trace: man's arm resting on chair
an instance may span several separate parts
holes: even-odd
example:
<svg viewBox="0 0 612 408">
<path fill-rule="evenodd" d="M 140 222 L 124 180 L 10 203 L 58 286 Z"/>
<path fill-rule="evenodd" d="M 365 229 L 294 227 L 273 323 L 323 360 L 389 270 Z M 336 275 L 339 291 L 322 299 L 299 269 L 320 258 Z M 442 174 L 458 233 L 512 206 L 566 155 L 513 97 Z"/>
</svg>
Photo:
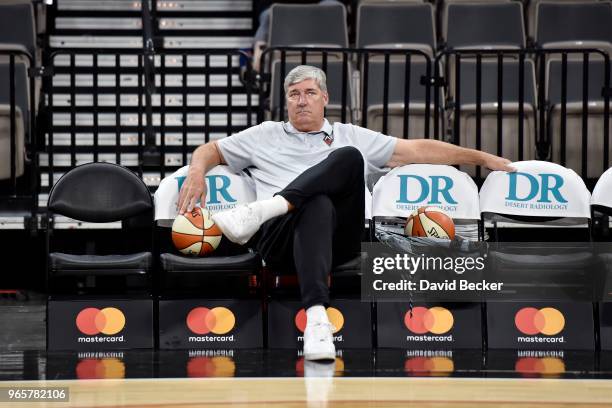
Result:
<svg viewBox="0 0 612 408">
<path fill-rule="evenodd" d="M 205 174 L 211 169 L 220 164 L 226 164 L 217 144 L 217 141 L 213 141 L 200 146 L 193 152 L 187 176 L 181 188 L 177 205 L 180 215 L 193 209 L 199 199 L 201 203 L 205 203 L 206 191 Z"/>
</svg>

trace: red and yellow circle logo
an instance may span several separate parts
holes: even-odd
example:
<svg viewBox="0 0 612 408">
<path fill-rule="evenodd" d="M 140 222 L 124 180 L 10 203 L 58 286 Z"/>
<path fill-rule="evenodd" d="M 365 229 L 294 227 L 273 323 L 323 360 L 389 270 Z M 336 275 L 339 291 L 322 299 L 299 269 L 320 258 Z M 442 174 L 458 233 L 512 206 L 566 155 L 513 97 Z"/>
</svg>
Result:
<svg viewBox="0 0 612 408">
<path fill-rule="evenodd" d="M 202 335 L 210 333 L 221 335 L 226 334 L 234 328 L 236 320 L 232 311 L 224 307 L 217 307 L 210 309 L 203 307 L 196 307 L 189 312 L 186 319 L 186 323 L 189 329 L 194 333 Z"/>
<path fill-rule="evenodd" d="M 232 358 L 224 356 L 206 357 L 200 356 L 202 357 L 195 357 L 190 359 L 187 364 L 187 376 L 191 378 L 210 377 L 233 377 L 235 373 L 236 367 Z"/>
<path fill-rule="evenodd" d="M 121 359 L 115 358 L 104 358 L 102 359 L 84 359 L 79 362 L 76 367 L 76 375 L 77 379 L 118 379 L 125 378 L 125 364 Z"/>
<path fill-rule="evenodd" d="M 515 364 L 515 371 L 527 377 L 538 375 L 546 375 L 553 376 L 565 373 L 565 364 L 562 359 L 555 357 L 546 357 L 542 358 L 532 357 L 524 357 L 517 360 Z"/>
<path fill-rule="evenodd" d="M 440 356 L 434 357 L 414 357 L 406 360 L 404 366 L 405 373 L 416 374 L 426 374 L 434 376 L 445 376 L 454 371 L 454 363 L 451 358 Z"/>
<path fill-rule="evenodd" d="M 342 313 L 337 309 L 333 307 L 328 307 L 326 310 L 327 315 L 330 322 L 334 327 L 334 333 L 336 333 L 342 329 L 344 324 L 344 318 Z M 306 327 L 307 323 L 307 317 L 306 313 L 304 309 L 300 309 L 296 315 L 294 321 L 296 326 L 299 331 L 303 333 Z"/>
<path fill-rule="evenodd" d="M 429 332 L 435 334 L 443 334 L 452 329 L 454 322 L 454 318 L 451 312 L 447 308 L 437 306 L 432 308 L 420 307 L 414 307 L 412 310 L 412 314 L 409 310 L 404 317 L 404 322 L 407 328 L 412 332 L 416 334 L 424 334 Z"/>
<path fill-rule="evenodd" d="M 515 316 L 515 324 L 518 330 L 522 333 L 528 335 L 544 334 L 545 335 L 552 336 L 557 334 L 562 331 L 565 325 L 565 319 L 562 313 L 557 309 L 549 307 L 538 309 L 531 307 L 526 307 L 518 311 Z"/>
<path fill-rule="evenodd" d="M 108 335 L 114 335 L 121 331 L 125 325 L 125 317 L 122 311 L 116 308 L 110 307 L 104 309 L 90 308 L 83 309 L 76 317 L 76 326 L 83 334 L 90 335 L 96 335 L 100 333 Z"/>
</svg>

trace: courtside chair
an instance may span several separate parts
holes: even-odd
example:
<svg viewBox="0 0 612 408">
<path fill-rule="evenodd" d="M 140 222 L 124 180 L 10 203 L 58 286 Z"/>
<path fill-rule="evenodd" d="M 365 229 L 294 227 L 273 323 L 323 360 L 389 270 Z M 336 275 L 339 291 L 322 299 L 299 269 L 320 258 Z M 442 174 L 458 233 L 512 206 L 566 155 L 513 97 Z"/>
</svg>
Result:
<svg viewBox="0 0 612 408">
<path fill-rule="evenodd" d="M 33 136 L 30 127 L 30 105 L 27 91 L 28 85 L 27 68 L 25 64 L 15 61 L 13 72 L 14 77 L 12 86 L 14 90 L 14 97 L 15 101 L 14 110 L 14 143 L 15 149 L 11 155 L 11 69 L 9 62 L 0 62 L 0 180 L 5 180 L 11 178 L 11 156 L 15 157 L 15 176 L 18 177 L 24 174 L 25 151 L 26 141 Z"/>
<path fill-rule="evenodd" d="M 159 346 L 163 349 L 189 349 L 224 348 L 228 349 L 263 348 L 263 307 L 261 291 L 261 273 L 262 263 L 260 255 L 250 248 L 234 244 L 222 237 L 218 248 L 206 256 L 198 257 L 184 255 L 174 247 L 171 237 L 172 224 L 178 213 L 176 206 L 180 189 L 188 171 L 187 165 L 162 180 L 155 194 L 155 210 L 156 238 L 159 243 L 160 275 L 159 314 Z M 233 172 L 228 166 L 220 165 L 207 172 L 205 180 L 207 184 L 206 208 L 212 213 L 233 208 L 254 201 L 256 196 L 253 182 L 245 172 Z M 206 314 L 212 313 L 206 321 Z"/>
<path fill-rule="evenodd" d="M 610 218 L 612 215 L 612 169 L 608 169 L 602 175 L 595 186 L 591 199 L 591 209 L 593 216 L 593 234 L 597 241 L 601 241 L 601 248 L 598 252 L 599 256 L 605 267 L 600 292 L 603 298 L 597 299 L 598 303 L 597 306 L 599 310 L 598 322 L 600 346 L 600 350 L 612 350 L 612 253 L 609 249 L 612 244 L 612 236 L 610 233 Z"/>
<path fill-rule="evenodd" d="M 554 163 L 533 160 L 512 163 L 517 172 L 509 173 L 500 171 L 490 172 L 480 191 L 480 206 L 482 218 L 490 233 L 488 260 L 492 267 L 488 279 L 504 282 L 505 296 L 487 302 L 488 347 L 492 349 L 591 350 L 595 349 L 594 306 L 591 300 L 592 284 L 596 258 L 592 256 L 590 226 L 591 219 L 590 202 L 591 196 L 583 180 L 572 170 Z M 547 324 L 543 326 L 533 323 L 537 316 L 543 317 Z"/>
<path fill-rule="evenodd" d="M 451 166 L 423 164 L 412 164 L 395 168 L 379 179 L 374 187 L 372 211 L 375 239 L 389 246 L 396 253 L 401 253 L 399 246 L 406 249 L 410 245 L 420 248 L 426 244 L 424 238 L 416 241 L 404 236 L 404 228 L 407 219 L 417 208 L 430 206 L 442 208 L 454 221 L 456 234 L 455 243 L 463 242 L 466 249 L 470 242 L 480 241 L 479 221 L 480 217 L 478 191 L 477 186 L 469 175 Z M 378 348 L 419 349 L 481 349 L 483 345 L 482 307 L 480 302 L 433 302 L 411 301 L 407 297 L 397 301 L 383 300 L 375 302 L 377 343 Z M 412 313 L 418 314 L 423 308 L 432 309 L 448 317 L 454 322 L 437 335 L 435 340 L 422 341 L 417 338 L 426 333 L 413 332 L 406 320 L 412 306 Z M 424 249 L 413 249 L 414 254 L 420 253 Z M 438 245 L 432 240 L 431 245 Z"/>
<path fill-rule="evenodd" d="M 123 166 L 103 162 L 86 164 L 73 168 L 61 177 L 49 192 L 46 218 L 48 310 L 48 349 L 121 348 L 153 348 L 153 330 L 152 273 L 154 262 L 152 251 L 153 200 L 147 186 L 136 174 Z"/>
</svg>

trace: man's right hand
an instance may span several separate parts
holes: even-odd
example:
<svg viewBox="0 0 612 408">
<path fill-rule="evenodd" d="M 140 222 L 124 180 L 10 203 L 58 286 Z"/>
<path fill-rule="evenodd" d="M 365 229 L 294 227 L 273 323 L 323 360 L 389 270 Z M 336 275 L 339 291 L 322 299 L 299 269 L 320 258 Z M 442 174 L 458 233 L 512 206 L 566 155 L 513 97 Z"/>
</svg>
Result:
<svg viewBox="0 0 612 408">
<path fill-rule="evenodd" d="M 192 211 L 199 199 L 202 207 L 205 206 L 206 193 L 205 170 L 198 167 L 192 164 L 189 169 L 188 174 L 182 185 L 179 195 L 177 206 L 179 214 L 183 214 Z"/>
</svg>

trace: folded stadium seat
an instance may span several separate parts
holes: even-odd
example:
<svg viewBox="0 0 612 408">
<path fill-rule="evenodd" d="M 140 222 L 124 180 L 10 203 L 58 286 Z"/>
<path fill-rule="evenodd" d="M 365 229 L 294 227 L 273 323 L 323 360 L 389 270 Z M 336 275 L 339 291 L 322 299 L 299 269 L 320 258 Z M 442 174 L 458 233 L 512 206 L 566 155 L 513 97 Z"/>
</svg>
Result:
<svg viewBox="0 0 612 408">
<path fill-rule="evenodd" d="M 464 3 L 473 4 L 478 4 L 508 2 L 513 0 L 440 0 L 437 2 L 438 6 L 438 22 L 441 27 L 441 33 L 442 38 L 446 38 L 446 29 L 443 27 L 448 20 L 448 9 L 449 5 L 454 4 L 460 4 Z"/>
<path fill-rule="evenodd" d="M 602 175 L 595 186 L 591 199 L 591 208 L 593 215 L 593 224 L 594 236 L 604 242 L 598 243 L 598 255 L 605 266 L 605 273 L 601 282 L 601 298 L 598 298 L 599 318 L 599 332 L 600 346 L 601 350 L 612 350 L 612 250 L 610 250 L 612 239 L 610 232 L 610 216 L 612 216 L 612 168 L 607 170 Z"/>
<path fill-rule="evenodd" d="M 469 175 L 450 166 L 422 164 L 412 164 L 393 169 L 376 183 L 373 192 L 373 201 L 372 210 L 374 233 L 377 240 L 389 247 L 396 253 L 405 253 L 417 257 L 423 254 L 422 250 L 439 246 L 445 249 L 456 248 L 468 248 L 472 242 L 479 241 L 479 203 L 477 186 Z M 420 299 L 416 299 L 413 306 L 405 294 L 402 301 L 390 302 L 389 298 L 376 302 L 378 347 L 441 349 L 472 348 L 482 348 L 483 329 L 481 323 L 481 304 L 476 302 L 424 302 Z M 439 207 L 454 220 L 456 236 L 454 241 L 405 237 L 404 232 L 405 221 L 414 211 L 427 206 Z M 432 309 L 449 317 L 454 323 L 442 330 L 426 331 L 430 338 L 423 338 L 425 332 L 415 331 L 413 326 L 407 322 L 411 312 L 417 314 L 421 310 Z"/>
<path fill-rule="evenodd" d="M 15 159 L 15 176 L 19 178 L 24 172 L 25 150 L 26 140 L 32 136 L 29 124 L 30 122 L 30 111 L 29 98 L 27 93 L 28 85 L 28 81 L 26 65 L 22 63 L 15 62 L 14 69 L 14 79 L 13 84 L 15 104 L 14 114 L 15 116 L 15 150 L 12 155 Z M 2 158 L 0 160 L 0 180 L 5 180 L 11 178 L 11 79 L 10 75 L 11 69 L 9 63 L 4 63 L 0 62 L 0 154 Z"/>
<path fill-rule="evenodd" d="M 329 4 L 273 4 L 270 10 L 270 27 L 268 35 L 267 48 L 281 47 L 328 48 L 348 48 L 348 31 L 345 5 L 331 3 Z M 269 72 L 272 62 L 280 57 L 280 52 L 268 53 L 262 63 L 263 71 Z M 313 63 L 322 60 L 322 53 L 308 52 L 308 63 Z M 301 52 L 288 52 L 286 56 L 288 61 L 301 61 Z M 342 59 L 342 52 L 326 52 L 328 59 Z M 316 27 L 325 27 L 325 29 L 316 29 Z"/>
<path fill-rule="evenodd" d="M 528 36 L 532 39 L 536 39 L 536 13 L 540 3 L 554 3 L 558 5 L 561 3 L 569 3 L 580 4 L 600 2 L 608 2 L 609 0 L 556 0 L 529 0 L 528 5 L 526 16 L 528 31 Z"/>
<path fill-rule="evenodd" d="M 446 42 L 446 47 L 454 50 L 475 48 L 518 49 L 525 47 L 525 35 L 523 21 L 523 10 L 521 2 L 507 1 L 479 2 L 473 3 L 453 2 L 447 5 L 447 12 L 443 24 L 443 37 Z"/>
<path fill-rule="evenodd" d="M 481 125 L 480 144 L 477 135 L 478 130 L 477 115 L 478 100 L 477 61 L 470 59 L 460 61 L 459 101 L 457 97 L 457 84 L 451 83 L 452 102 L 460 108 L 458 134 L 454 134 L 453 143 L 470 148 L 474 148 L 505 157 L 511 160 L 529 160 L 535 158 L 536 150 L 536 130 L 535 125 L 536 103 L 535 72 L 533 61 L 524 60 L 523 75 L 523 137 L 521 142 L 519 135 L 520 117 L 519 113 L 520 101 L 519 97 L 520 87 L 520 62 L 505 59 L 502 66 L 501 84 L 502 88 L 502 103 L 501 112 L 498 105 L 499 97 L 498 93 L 499 79 L 497 60 L 482 60 L 480 101 L 481 113 Z M 461 166 L 465 171 L 481 180 L 490 171 L 474 166 Z M 455 124 L 456 112 L 454 109 L 451 113 L 451 126 Z M 498 113 L 501 113 L 501 134 L 498 131 Z"/>
<path fill-rule="evenodd" d="M 504 283 L 502 293 L 496 297 L 488 297 L 487 306 L 488 348 L 563 350 L 577 349 L 590 350 L 595 349 L 595 336 L 592 298 L 598 262 L 590 242 L 590 194 L 583 181 L 574 171 L 553 163 L 538 161 L 513 162 L 514 173 L 496 171 L 489 174 L 480 191 L 480 209 L 485 226 L 491 226 L 488 260 L 487 280 Z"/>
<path fill-rule="evenodd" d="M 262 265 L 260 256 L 251 250 L 234 244 L 222 237 L 219 247 L 206 257 L 192 257 L 181 254 L 173 245 L 171 229 L 178 212 L 176 206 L 181 185 L 189 171 L 187 165 L 164 178 L 155 194 L 155 207 L 156 233 L 160 255 L 159 346 L 164 349 L 239 348 L 257 348 L 263 346 L 262 318 L 262 305 L 260 291 L 260 273 Z M 206 208 L 213 213 L 256 200 L 253 181 L 244 173 L 235 173 L 226 166 L 218 166 L 206 173 L 207 191 Z"/>
<path fill-rule="evenodd" d="M 547 139 L 551 149 L 552 161 L 573 169 L 584 178 L 588 186 L 593 186 L 596 179 L 607 169 L 607 165 L 604 161 L 605 140 L 604 129 L 604 110 L 605 106 L 602 91 L 605 87 L 605 63 L 601 60 L 589 60 L 588 67 L 587 107 L 586 124 L 587 136 L 583 137 L 583 87 L 583 61 L 575 61 L 568 58 L 566 77 L 566 99 L 565 114 L 562 114 L 563 75 L 562 60 L 555 58 L 550 58 L 547 63 L 546 74 L 546 99 L 548 104 L 547 127 Z M 562 135 L 563 118 L 565 121 L 565 136 Z M 612 146 L 609 146 L 608 153 L 612 152 Z"/>
<path fill-rule="evenodd" d="M 362 114 L 366 116 L 368 128 L 399 137 L 420 138 L 425 136 L 425 88 L 421 83 L 421 77 L 426 75 L 426 56 L 432 61 L 436 48 L 433 5 L 429 4 L 389 3 L 385 4 L 363 4 L 358 7 L 356 48 L 392 49 L 397 50 L 403 49 L 416 51 L 410 54 L 410 87 L 408 99 L 408 127 L 404 133 L 404 96 L 406 72 L 406 58 L 405 54 L 389 53 L 389 74 L 387 107 L 385 119 L 384 94 L 385 85 L 384 81 L 385 59 L 383 55 L 369 52 L 367 60 L 362 61 L 360 67 L 362 88 L 367 82 L 367 101 Z M 432 91 L 430 102 L 431 119 L 433 116 L 434 96 Z M 433 120 L 430 120 L 430 135 L 433 135 Z M 442 124 L 442 114 L 438 123 Z M 443 128 L 439 125 L 440 135 Z M 380 30 L 383 25 L 386 30 Z"/>
<path fill-rule="evenodd" d="M 31 65 L 38 66 L 41 59 L 38 53 L 36 42 L 36 30 L 34 16 L 34 12 L 32 2 L 26 2 L 19 1 L 15 2 L 10 2 L 0 3 L 0 50 L 8 51 L 8 50 L 26 54 L 31 58 L 23 57 L 17 55 L 17 61 L 24 63 L 29 69 Z M 41 81 L 38 77 L 35 82 L 35 105 L 37 109 L 40 98 Z M 8 56 L 4 55 L 0 55 L 0 62 L 7 62 Z M 30 95 L 28 82 L 28 90 L 27 95 Z"/>
<path fill-rule="evenodd" d="M 436 46 L 433 4 L 427 3 L 384 2 L 375 4 L 361 3 L 358 8 L 357 15 L 357 29 L 356 48 L 364 48 L 417 49 L 422 51 L 431 57 L 435 54 Z"/>
<path fill-rule="evenodd" d="M 420 79 L 427 76 L 427 63 L 414 60 L 419 57 L 414 57 L 407 69 L 405 62 L 389 61 L 389 70 L 388 83 L 385 85 L 385 62 L 376 60 L 368 61 L 367 81 L 362 70 L 363 82 L 367 82 L 367 102 L 363 110 L 367 118 L 367 127 L 374 130 L 400 138 L 422 138 L 427 137 L 439 139 L 444 133 L 443 111 L 439 109 L 438 116 L 438 134 L 434 134 L 435 87 L 430 87 L 429 114 L 429 135 L 426 134 L 427 101 L 426 97 L 427 89 Z M 410 82 L 408 95 L 405 94 L 407 73 L 408 69 Z M 440 88 L 438 99 L 441 107 L 444 100 L 442 88 Z M 385 87 L 387 91 L 386 127 L 385 122 Z M 434 73 L 432 63 L 430 75 Z M 406 106 L 406 99 L 408 99 L 408 106 Z M 405 118 L 405 111 L 409 112 Z"/>
<path fill-rule="evenodd" d="M 354 95 L 353 74 L 354 70 L 351 62 L 347 60 L 346 62 L 340 61 L 328 61 L 325 68 L 321 61 L 308 63 L 322 69 L 326 72 L 329 101 L 325 111 L 326 118 L 332 123 L 337 121 L 347 123 L 352 123 L 354 107 Z M 286 61 L 284 75 L 281 71 L 281 61 L 277 60 L 273 62 L 270 91 L 270 105 L 269 120 L 280 120 L 280 106 L 282 102 L 284 113 L 283 119 L 287 120 L 288 116 L 287 114 L 284 87 L 284 78 L 289 71 L 299 65 L 299 62 Z M 342 120 L 342 112 L 343 102 L 345 115 L 344 120 Z M 343 86 L 345 90 L 345 100 L 343 101 L 342 95 Z M 282 92 L 283 96 L 282 101 L 278 92 Z M 343 66 L 347 69 L 343 71 Z"/>
<path fill-rule="evenodd" d="M 49 294 L 47 336 L 49 349 L 117 349 L 153 347 L 153 302 L 151 296 L 151 273 L 153 268 L 152 243 L 152 218 L 153 202 L 148 188 L 138 176 L 125 167 L 108 163 L 91 163 L 72 168 L 53 186 L 48 199 L 46 220 L 48 265 L 47 278 Z M 62 230 L 58 221 L 61 217 L 68 217 L 76 221 L 94 224 L 95 231 L 68 229 Z M 121 230 L 111 223 L 121 222 Z"/>
<path fill-rule="evenodd" d="M 612 26 L 610 22 L 612 18 L 612 4 L 608 1 L 595 1 L 555 2 L 541 1 L 536 4 L 535 27 L 535 43 L 545 49 L 550 48 L 600 48 L 609 53 L 612 49 Z"/>
</svg>

